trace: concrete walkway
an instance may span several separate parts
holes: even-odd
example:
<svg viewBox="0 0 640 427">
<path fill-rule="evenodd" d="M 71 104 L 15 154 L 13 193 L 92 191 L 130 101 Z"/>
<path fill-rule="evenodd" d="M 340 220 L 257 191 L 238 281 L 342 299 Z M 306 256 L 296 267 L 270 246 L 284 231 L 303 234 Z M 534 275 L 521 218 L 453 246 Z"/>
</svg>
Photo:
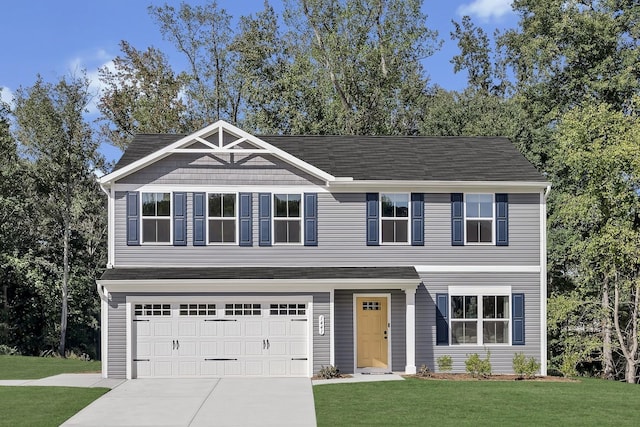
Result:
<svg viewBox="0 0 640 427">
<path fill-rule="evenodd" d="M 316 426 L 315 411 L 311 381 L 305 378 L 225 378 L 223 379 L 139 379 L 126 381 L 92 403 L 65 422 L 63 426 L 298 426 Z"/>
<path fill-rule="evenodd" d="M 62 374 L 35 380 L 0 380 L 0 386 L 54 386 L 77 387 L 94 388 L 99 387 L 110 388 L 112 389 L 123 383 L 126 380 L 110 379 L 105 379 L 101 377 L 101 374 L 93 374 L 80 373 L 76 374 Z"/>
</svg>

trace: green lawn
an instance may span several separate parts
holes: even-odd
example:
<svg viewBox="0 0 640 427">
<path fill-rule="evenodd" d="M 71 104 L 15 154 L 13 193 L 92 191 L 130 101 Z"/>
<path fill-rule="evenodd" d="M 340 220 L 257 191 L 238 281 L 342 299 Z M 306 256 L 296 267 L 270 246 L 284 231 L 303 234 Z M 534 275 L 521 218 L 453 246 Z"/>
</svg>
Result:
<svg viewBox="0 0 640 427">
<path fill-rule="evenodd" d="M 38 357 L 16 356 L 10 356 L 2 355 L 0 358 L 0 380 L 29 379 L 38 379 L 62 373 L 100 372 L 101 368 L 100 361 L 92 361 L 88 362 L 75 359 L 47 358 Z"/>
<path fill-rule="evenodd" d="M 25 387 L 14 387 L 0 386 L 0 426 L 58 426 L 93 401 L 108 391 L 110 389 L 102 388 L 44 387 L 29 386 Z"/>
<path fill-rule="evenodd" d="M 598 425 L 638 425 L 640 418 L 640 386 L 595 379 L 583 379 L 579 382 L 469 381 L 448 381 L 408 379 L 402 381 L 320 385 L 313 387 L 318 426 L 350 426 L 355 425 L 380 426 L 471 425 L 475 426 L 516 425 L 573 425 L 577 426 Z"/>
</svg>

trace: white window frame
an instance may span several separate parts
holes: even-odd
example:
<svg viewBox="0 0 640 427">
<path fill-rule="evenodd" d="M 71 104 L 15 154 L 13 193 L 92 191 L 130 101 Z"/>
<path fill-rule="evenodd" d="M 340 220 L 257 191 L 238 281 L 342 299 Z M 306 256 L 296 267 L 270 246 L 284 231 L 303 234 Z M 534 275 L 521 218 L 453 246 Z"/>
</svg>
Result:
<svg viewBox="0 0 640 427">
<path fill-rule="evenodd" d="M 206 245 L 211 245 L 216 246 L 220 245 L 229 246 L 237 246 L 239 243 L 239 193 L 231 191 L 208 191 L 206 194 L 206 224 L 205 228 L 206 236 Z M 209 220 L 228 220 L 232 217 L 209 217 L 209 194 L 234 195 L 235 199 L 235 213 L 233 218 L 235 222 L 234 242 L 209 242 Z"/>
<path fill-rule="evenodd" d="M 412 232 L 411 227 L 411 214 L 412 216 L 411 207 L 411 194 L 403 192 L 387 192 L 383 193 L 379 193 L 379 198 L 378 207 L 380 215 L 379 216 L 379 245 L 410 245 Z M 382 209 L 382 195 L 406 195 L 408 202 L 408 216 L 406 217 L 407 227 L 407 242 L 383 242 L 383 231 L 382 226 L 383 220 L 403 220 L 403 217 L 384 217 Z"/>
<path fill-rule="evenodd" d="M 174 199 L 172 191 L 158 190 L 150 190 L 148 191 L 140 191 L 139 211 L 140 213 L 140 241 L 141 245 L 151 245 L 168 246 L 173 245 L 174 232 L 173 228 L 174 226 Z M 154 219 L 156 220 L 161 219 L 163 220 L 168 219 L 170 224 L 169 231 L 169 242 L 144 242 L 144 219 Z M 168 217 L 164 216 L 145 216 L 143 212 L 143 204 L 144 194 L 161 194 L 169 194 L 169 199 L 170 205 Z"/>
<path fill-rule="evenodd" d="M 495 217 L 496 213 L 495 200 L 495 193 L 464 193 L 464 221 L 463 226 L 464 240 L 464 244 L 472 246 L 475 245 L 484 246 L 488 246 L 495 245 L 495 225 L 496 221 Z M 488 195 L 492 197 L 491 205 L 492 209 L 491 222 L 491 242 L 468 242 L 467 229 L 467 220 L 489 220 L 489 217 L 473 217 L 471 218 L 467 216 L 467 197 L 470 195 L 477 195 L 479 196 L 484 195 Z"/>
<path fill-rule="evenodd" d="M 273 192 L 271 198 L 272 216 L 271 214 L 272 245 L 283 245 L 300 246 L 304 245 L 305 238 L 304 231 L 304 193 L 283 191 L 284 192 Z M 277 194 L 294 195 L 300 195 L 300 214 L 299 218 L 300 230 L 300 242 L 276 242 L 276 236 L 275 223 L 278 221 L 284 221 L 294 219 L 297 217 L 276 217 L 276 207 L 275 198 Z"/>
<path fill-rule="evenodd" d="M 513 306 L 512 291 L 510 286 L 490 286 L 486 287 L 472 286 L 449 286 L 448 304 L 449 320 L 448 330 L 450 346 L 459 347 L 467 346 L 480 347 L 504 347 L 512 345 L 512 336 L 513 318 L 512 314 Z M 504 319 L 483 319 L 483 296 L 507 296 L 509 305 L 508 312 L 508 317 Z M 453 319 L 453 312 L 451 304 L 452 298 L 458 296 L 474 296 L 478 298 L 477 315 L 477 319 Z M 485 320 L 490 321 L 498 320 L 507 321 L 508 325 L 507 331 L 508 337 L 507 343 L 483 343 L 483 323 Z M 452 326 L 454 322 L 468 322 L 476 320 L 476 343 L 466 343 L 458 344 L 453 342 Z"/>
</svg>

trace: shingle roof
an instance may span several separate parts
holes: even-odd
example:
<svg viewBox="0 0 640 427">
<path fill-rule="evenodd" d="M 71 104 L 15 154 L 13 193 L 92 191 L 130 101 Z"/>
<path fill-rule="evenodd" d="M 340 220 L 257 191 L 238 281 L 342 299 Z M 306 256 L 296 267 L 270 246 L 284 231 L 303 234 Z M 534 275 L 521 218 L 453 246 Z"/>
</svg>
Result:
<svg viewBox="0 0 640 427">
<path fill-rule="evenodd" d="M 525 158 L 506 137 L 432 137 L 410 136 L 259 136 L 257 137 L 336 177 L 352 177 L 357 180 L 493 181 L 523 181 L 546 182 L 545 178 Z M 135 161 L 180 139 L 183 135 L 157 135 L 143 134 L 136 137 L 115 167 L 114 171 Z"/>
<path fill-rule="evenodd" d="M 270 279 L 275 280 L 298 279 L 302 280 L 325 279 L 412 279 L 419 280 L 419 276 L 413 267 L 212 267 L 208 268 L 121 268 L 107 269 L 99 280 L 161 280 L 184 279 Z"/>
</svg>

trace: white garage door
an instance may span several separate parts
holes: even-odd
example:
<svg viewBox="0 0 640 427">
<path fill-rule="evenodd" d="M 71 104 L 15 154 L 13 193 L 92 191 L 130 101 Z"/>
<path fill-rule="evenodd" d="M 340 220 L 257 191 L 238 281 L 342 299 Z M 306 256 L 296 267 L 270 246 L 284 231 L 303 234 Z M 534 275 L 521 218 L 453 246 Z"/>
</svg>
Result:
<svg viewBox="0 0 640 427">
<path fill-rule="evenodd" d="M 142 378 L 146 377 L 247 376 L 308 376 L 308 327 L 308 308 L 306 303 L 284 303 L 276 301 L 267 303 L 245 302 L 199 303 L 147 303 L 133 304 L 133 377 Z"/>
</svg>

